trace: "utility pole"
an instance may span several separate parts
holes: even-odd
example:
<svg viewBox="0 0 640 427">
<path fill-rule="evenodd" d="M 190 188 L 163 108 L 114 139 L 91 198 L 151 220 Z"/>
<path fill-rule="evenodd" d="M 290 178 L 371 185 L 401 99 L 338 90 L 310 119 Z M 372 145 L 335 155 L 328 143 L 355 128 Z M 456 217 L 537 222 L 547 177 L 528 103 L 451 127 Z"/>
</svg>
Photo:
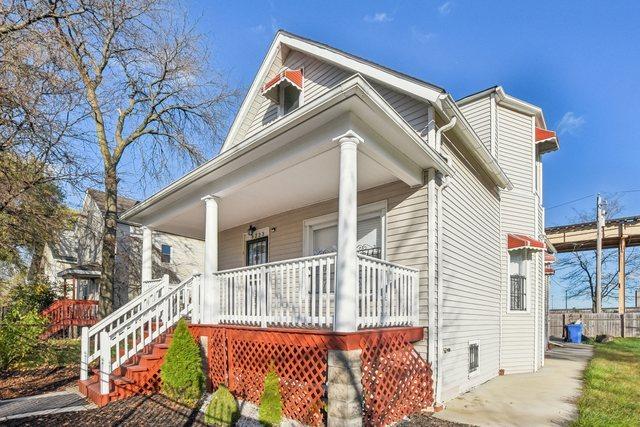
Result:
<svg viewBox="0 0 640 427">
<path fill-rule="evenodd" d="M 597 218 L 597 236 L 596 259 L 596 268 L 595 313 L 601 313 L 602 307 L 602 237 L 605 221 L 605 215 L 601 196 L 598 193 L 597 198 L 596 214 Z"/>
</svg>

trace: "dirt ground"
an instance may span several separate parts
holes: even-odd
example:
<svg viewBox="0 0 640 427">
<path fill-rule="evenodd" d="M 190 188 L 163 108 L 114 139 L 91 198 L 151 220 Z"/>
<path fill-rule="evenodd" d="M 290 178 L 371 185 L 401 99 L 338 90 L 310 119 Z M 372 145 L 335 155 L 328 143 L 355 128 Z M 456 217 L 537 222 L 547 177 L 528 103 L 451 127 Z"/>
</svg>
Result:
<svg viewBox="0 0 640 427">
<path fill-rule="evenodd" d="M 0 400 L 22 397 L 32 396 L 49 392 L 61 390 L 75 383 L 79 378 L 79 374 L 77 366 L 59 366 L 57 367 L 50 367 L 7 371 L 0 373 Z"/>
</svg>

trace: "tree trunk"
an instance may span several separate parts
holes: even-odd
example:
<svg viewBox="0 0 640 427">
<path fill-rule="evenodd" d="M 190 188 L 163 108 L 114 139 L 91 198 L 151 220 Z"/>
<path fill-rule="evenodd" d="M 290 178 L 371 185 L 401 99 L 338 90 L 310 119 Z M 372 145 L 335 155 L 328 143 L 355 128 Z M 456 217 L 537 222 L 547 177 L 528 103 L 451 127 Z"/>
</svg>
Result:
<svg viewBox="0 0 640 427">
<path fill-rule="evenodd" d="M 100 280 L 99 295 L 100 293 L 99 308 L 101 318 L 109 314 L 114 310 L 115 294 L 115 263 L 117 220 L 117 180 L 115 166 L 105 166 L 105 204 L 104 231 L 102 241 L 102 268 Z"/>
<path fill-rule="evenodd" d="M 38 241 L 34 246 L 30 265 L 27 276 L 27 280 L 31 283 L 43 273 L 43 268 L 42 261 L 44 252 L 44 248 L 45 244 L 44 241 Z"/>
</svg>

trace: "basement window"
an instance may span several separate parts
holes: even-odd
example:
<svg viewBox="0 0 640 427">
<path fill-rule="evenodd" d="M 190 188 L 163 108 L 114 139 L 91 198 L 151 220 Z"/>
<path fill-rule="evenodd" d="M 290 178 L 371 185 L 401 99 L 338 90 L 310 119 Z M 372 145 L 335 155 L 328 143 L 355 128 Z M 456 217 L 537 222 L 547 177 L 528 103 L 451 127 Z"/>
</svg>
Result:
<svg viewBox="0 0 640 427">
<path fill-rule="evenodd" d="M 476 341 L 472 343 L 469 343 L 469 363 L 468 370 L 469 374 L 476 372 L 479 366 L 479 345 Z"/>
</svg>

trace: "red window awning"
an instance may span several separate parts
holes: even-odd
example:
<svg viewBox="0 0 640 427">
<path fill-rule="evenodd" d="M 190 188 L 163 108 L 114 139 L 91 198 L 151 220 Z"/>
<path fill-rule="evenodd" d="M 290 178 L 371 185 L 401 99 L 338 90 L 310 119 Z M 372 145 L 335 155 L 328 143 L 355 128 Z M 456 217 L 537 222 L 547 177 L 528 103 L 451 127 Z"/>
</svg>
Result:
<svg viewBox="0 0 640 427">
<path fill-rule="evenodd" d="M 546 266 L 545 269 L 545 275 L 550 276 L 555 274 L 555 270 L 554 268 L 550 266 Z"/>
<path fill-rule="evenodd" d="M 555 131 L 553 131 L 537 127 L 536 126 L 535 133 L 536 144 L 541 153 L 544 153 L 557 150 L 559 148 L 558 139 Z"/>
<path fill-rule="evenodd" d="M 262 95 L 278 103 L 279 95 L 278 87 L 285 82 L 294 86 L 299 90 L 302 91 L 303 85 L 303 70 L 301 69 L 294 70 L 288 69 L 284 69 L 262 86 L 261 91 Z"/>
<path fill-rule="evenodd" d="M 528 249 L 537 251 L 539 250 L 541 251 L 545 249 L 545 245 L 543 242 L 536 240 L 531 237 L 525 235 L 513 234 L 508 234 L 508 249 L 509 251 L 521 249 Z"/>
<path fill-rule="evenodd" d="M 545 253 L 544 263 L 549 264 L 555 262 L 556 259 L 554 255 L 550 253 Z"/>
</svg>

